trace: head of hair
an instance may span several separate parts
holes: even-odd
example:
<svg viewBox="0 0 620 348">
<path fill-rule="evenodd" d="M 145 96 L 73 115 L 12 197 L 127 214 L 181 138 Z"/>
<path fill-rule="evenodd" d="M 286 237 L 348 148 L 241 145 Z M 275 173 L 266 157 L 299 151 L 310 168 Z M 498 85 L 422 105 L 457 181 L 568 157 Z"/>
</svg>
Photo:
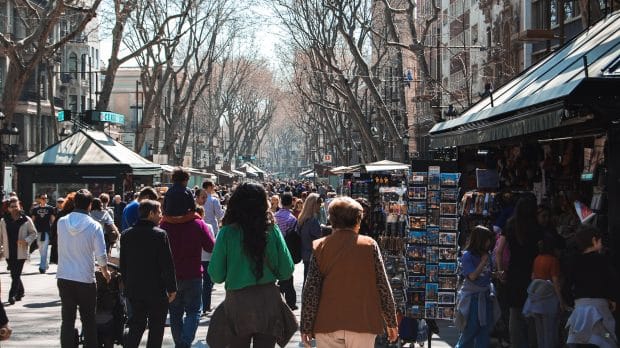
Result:
<svg viewBox="0 0 620 348">
<path fill-rule="evenodd" d="M 100 199 L 98 198 L 93 198 L 92 203 L 91 210 L 102 210 L 102 203 Z"/>
<path fill-rule="evenodd" d="M 158 199 L 158 195 L 156 191 L 151 187 L 146 186 L 148 187 L 145 187 L 139 192 L 138 199 L 139 200 L 147 199 L 152 200 L 156 200 Z"/>
<path fill-rule="evenodd" d="M 281 198 L 281 205 L 284 207 L 289 207 L 293 205 L 293 195 L 289 192 L 284 192 Z"/>
<path fill-rule="evenodd" d="M 352 228 L 361 222 L 363 215 L 363 207 L 356 201 L 349 197 L 338 197 L 330 202 L 328 210 L 329 220 L 333 228 Z"/>
<path fill-rule="evenodd" d="M 213 182 L 209 180 L 205 180 L 202 184 L 202 188 L 205 189 L 207 189 L 214 186 L 214 183 Z"/>
<path fill-rule="evenodd" d="M 478 255 L 482 255 L 492 249 L 494 244 L 494 233 L 490 230 L 483 226 L 479 225 L 474 227 L 469 236 L 468 241 L 466 246 L 466 250 Z"/>
<path fill-rule="evenodd" d="M 19 206 L 17 207 L 21 207 L 21 205 L 18 197 L 14 196 L 11 196 L 8 201 L 8 205 L 15 204 L 15 203 Z"/>
<path fill-rule="evenodd" d="M 140 201 L 138 211 L 139 209 L 139 218 L 143 220 L 148 218 L 151 212 L 156 212 L 160 204 L 158 201 L 149 199 L 145 199 Z"/>
<path fill-rule="evenodd" d="M 303 207 L 303 201 L 300 199 L 296 199 L 293 205 L 295 210 L 297 210 L 301 211 L 301 210 Z"/>
<path fill-rule="evenodd" d="M 105 204 L 109 203 L 110 199 L 110 196 L 108 194 L 104 193 L 100 194 L 99 198 L 103 204 Z"/>
<path fill-rule="evenodd" d="M 601 239 L 602 235 L 598 229 L 594 226 L 585 224 L 583 224 L 578 227 L 574 237 L 575 238 L 575 242 L 580 252 L 582 252 L 589 248 L 593 246 L 592 239 Z"/>
<path fill-rule="evenodd" d="M 322 201 L 319 194 L 314 193 L 310 193 L 306 198 L 302 206 L 302 210 L 298 218 L 298 223 L 300 226 L 302 225 L 311 218 L 316 216 L 320 212 L 320 208 Z"/>
<path fill-rule="evenodd" d="M 267 240 L 267 231 L 269 227 L 273 225 L 273 216 L 268 210 L 267 194 L 262 185 L 251 183 L 243 183 L 236 188 L 230 197 L 223 220 L 223 225 L 236 225 L 242 230 L 243 236 L 243 248 L 245 253 L 252 261 L 252 272 L 257 280 L 263 277 L 263 265 Z"/>
<path fill-rule="evenodd" d="M 44 197 L 47 198 L 47 194 L 45 193 L 40 193 L 37 198 L 41 199 L 42 198 Z"/>
<path fill-rule="evenodd" d="M 75 199 L 75 207 L 76 209 L 80 209 L 87 210 L 92 203 L 93 199 L 93 195 L 92 194 L 89 190 L 85 189 L 81 189 L 76 192 Z"/>
<path fill-rule="evenodd" d="M 195 212 L 201 216 L 202 217 L 204 217 L 205 213 L 205 211 L 204 206 L 200 205 L 197 205 L 195 209 Z"/>
<path fill-rule="evenodd" d="M 189 173 L 184 169 L 180 167 L 176 167 L 173 171 L 171 178 L 174 184 L 175 183 L 181 183 L 185 182 L 189 180 Z"/>
<path fill-rule="evenodd" d="M 537 219 L 537 200 L 535 195 L 531 193 L 524 193 L 519 198 L 515 206 L 514 212 L 511 218 L 508 219 L 507 225 L 508 233 L 514 233 L 518 243 L 522 245 L 526 243 L 526 240 L 530 231 L 536 231 L 539 225 Z"/>
<path fill-rule="evenodd" d="M 76 192 L 70 192 L 66 196 L 62 206 L 60 215 L 65 215 L 71 212 L 75 209 L 75 200 Z"/>
</svg>

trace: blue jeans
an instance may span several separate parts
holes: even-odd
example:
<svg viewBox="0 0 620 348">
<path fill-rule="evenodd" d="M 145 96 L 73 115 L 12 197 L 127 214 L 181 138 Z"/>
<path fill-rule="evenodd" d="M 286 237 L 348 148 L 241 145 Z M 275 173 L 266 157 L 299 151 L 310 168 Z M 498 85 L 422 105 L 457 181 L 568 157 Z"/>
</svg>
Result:
<svg viewBox="0 0 620 348">
<path fill-rule="evenodd" d="M 176 347 L 190 347 L 195 337 L 195 335 L 199 323 L 201 304 L 202 280 L 201 278 L 186 280 L 177 280 L 177 291 L 175 300 L 169 305 L 170 321 L 170 326 L 172 334 Z"/>
<path fill-rule="evenodd" d="M 202 277 L 202 311 L 205 312 L 211 309 L 211 296 L 213 287 L 213 283 L 207 271 L 209 265 L 209 261 L 202 261 L 203 272 Z"/>
<path fill-rule="evenodd" d="M 46 233 L 46 237 L 44 241 L 41 241 L 40 237 L 37 240 L 38 247 L 40 255 L 40 262 L 39 269 L 44 271 L 48 269 L 47 254 L 48 254 L 49 236 L 50 236 L 49 232 L 44 232 Z"/>
<path fill-rule="evenodd" d="M 465 329 L 460 335 L 455 348 L 488 348 L 490 341 L 490 333 L 493 328 L 491 323 L 493 322 L 493 306 L 492 301 L 487 301 L 486 312 L 487 323 L 485 326 L 481 326 L 479 321 L 478 308 L 479 295 L 472 295 L 467 322 Z"/>
</svg>

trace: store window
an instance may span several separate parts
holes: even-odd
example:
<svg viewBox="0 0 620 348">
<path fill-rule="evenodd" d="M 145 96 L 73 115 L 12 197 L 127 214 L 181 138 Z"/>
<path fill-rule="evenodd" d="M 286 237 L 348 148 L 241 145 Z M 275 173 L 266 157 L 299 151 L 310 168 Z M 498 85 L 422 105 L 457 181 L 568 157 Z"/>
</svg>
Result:
<svg viewBox="0 0 620 348">
<path fill-rule="evenodd" d="M 98 197 L 102 193 L 106 193 L 115 192 L 115 185 L 111 183 L 33 183 L 33 195 L 32 200 L 36 202 L 36 196 L 44 193 L 48 195 L 50 204 L 55 201 L 60 197 L 65 197 L 68 193 L 75 192 L 80 189 L 86 188 L 92 193 L 94 197 Z"/>
</svg>

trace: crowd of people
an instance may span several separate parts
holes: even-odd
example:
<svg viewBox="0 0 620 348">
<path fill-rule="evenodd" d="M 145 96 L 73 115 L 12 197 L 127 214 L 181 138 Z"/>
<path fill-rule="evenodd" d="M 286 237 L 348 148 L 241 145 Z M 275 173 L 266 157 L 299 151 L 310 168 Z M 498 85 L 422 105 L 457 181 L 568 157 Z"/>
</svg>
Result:
<svg viewBox="0 0 620 348">
<path fill-rule="evenodd" d="M 128 320 L 123 338 L 124 347 L 138 347 L 148 326 L 147 347 L 161 347 L 168 314 L 175 347 L 191 347 L 201 316 L 211 316 L 206 342 L 213 347 L 284 347 L 298 329 L 307 348 L 315 340 L 317 347 L 375 347 L 375 336 L 385 334 L 391 342 L 398 340 L 398 319 L 390 284 L 383 265 L 382 254 L 369 223 L 370 207 L 366 200 L 337 196 L 332 187 L 305 182 L 242 183 L 227 187 L 205 181 L 201 187 L 187 188 L 189 174 L 179 167 L 172 173 L 173 184 L 163 196 L 150 186 L 142 189 L 127 203 L 118 195 L 102 194 L 95 198 L 86 188 L 58 198 L 55 207 L 49 206 L 46 193 L 41 193 L 27 215 L 14 193 L 6 202 L 0 225 L 0 245 L 11 274 L 9 305 L 21 300 L 27 294 L 19 276 L 34 245 L 40 249 L 39 272 L 46 273 L 49 263 L 58 263 L 57 278 L 62 318 L 60 341 L 62 347 L 76 346 L 75 315 L 79 309 L 84 346 L 97 347 L 97 271 L 102 279 L 109 281 L 113 275 L 110 263 L 117 263 L 122 282 Z M 551 221 L 548 208 L 537 206 L 535 197 L 524 193 L 515 204 L 507 205 L 492 230 L 480 225 L 469 231 L 460 261 L 461 284 L 455 311 L 457 327 L 461 333 L 456 347 L 488 347 L 493 332 L 513 347 L 557 347 L 564 343 L 577 346 L 617 347 L 614 314 L 619 293 L 616 273 L 606 258 L 600 232 L 590 225 L 577 226 L 571 235 L 559 234 Z M 293 272 L 297 261 L 304 264 L 301 304 L 294 286 Z M 211 306 L 213 283 L 224 283 L 226 294 L 223 303 Z M 4 308 L 0 302 L 0 341 L 12 335 Z M 112 258 L 113 247 L 119 247 L 119 259 Z M 293 313 L 301 307 L 300 324 Z"/>
</svg>

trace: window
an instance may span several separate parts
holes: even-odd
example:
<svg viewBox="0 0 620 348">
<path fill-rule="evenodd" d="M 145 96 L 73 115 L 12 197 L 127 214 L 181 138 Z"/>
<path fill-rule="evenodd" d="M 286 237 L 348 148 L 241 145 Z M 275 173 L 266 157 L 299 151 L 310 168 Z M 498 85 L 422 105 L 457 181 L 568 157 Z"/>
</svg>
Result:
<svg viewBox="0 0 620 348">
<path fill-rule="evenodd" d="M 70 95 L 69 98 L 69 104 L 68 106 L 70 110 L 74 113 L 77 113 L 77 99 L 78 101 L 77 95 Z"/>
<path fill-rule="evenodd" d="M 86 79 L 87 62 L 88 56 L 87 58 L 87 54 L 82 54 L 81 57 L 81 78 L 82 80 Z"/>
<path fill-rule="evenodd" d="M 74 79 L 77 79 L 78 63 L 78 58 L 76 53 L 72 52 L 69 56 L 68 68 L 69 72 Z"/>
</svg>

